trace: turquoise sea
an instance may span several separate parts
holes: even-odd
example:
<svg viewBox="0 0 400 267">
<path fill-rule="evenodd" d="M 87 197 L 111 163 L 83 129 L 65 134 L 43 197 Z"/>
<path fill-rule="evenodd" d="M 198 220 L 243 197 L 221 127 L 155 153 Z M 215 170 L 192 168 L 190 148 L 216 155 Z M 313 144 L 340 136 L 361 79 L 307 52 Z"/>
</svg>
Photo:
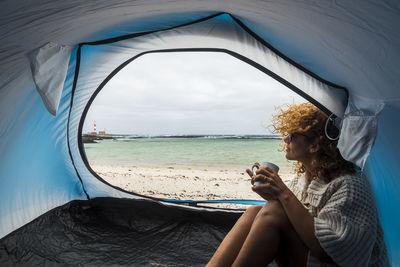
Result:
<svg viewBox="0 0 400 267">
<path fill-rule="evenodd" d="M 280 152 L 281 140 L 276 138 L 255 136 L 197 136 L 195 137 L 121 137 L 113 139 L 108 139 L 102 140 L 97 143 L 88 143 L 84 144 L 86 155 L 91 164 L 132 166 L 148 166 L 155 165 L 172 167 L 215 168 L 246 169 L 255 162 L 270 161 L 280 166 L 281 170 L 289 170 L 292 164 L 286 160 L 284 152 Z"/>
</svg>

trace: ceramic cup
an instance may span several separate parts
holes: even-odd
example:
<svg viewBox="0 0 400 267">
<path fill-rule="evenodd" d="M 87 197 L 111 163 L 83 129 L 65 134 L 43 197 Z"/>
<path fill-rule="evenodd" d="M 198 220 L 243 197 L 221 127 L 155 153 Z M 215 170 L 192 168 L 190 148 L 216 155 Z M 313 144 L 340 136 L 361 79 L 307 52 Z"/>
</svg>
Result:
<svg viewBox="0 0 400 267">
<path fill-rule="evenodd" d="M 276 164 L 269 162 L 263 162 L 260 164 L 254 164 L 251 169 L 253 173 L 253 175 L 256 175 L 256 170 L 257 170 L 261 167 L 268 167 L 270 168 L 278 174 L 279 168 Z M 263 183 L 263 181 L 258 181 L 260 180 L 254 182 L 254 184 L 255 186 Z"/>
</svg>

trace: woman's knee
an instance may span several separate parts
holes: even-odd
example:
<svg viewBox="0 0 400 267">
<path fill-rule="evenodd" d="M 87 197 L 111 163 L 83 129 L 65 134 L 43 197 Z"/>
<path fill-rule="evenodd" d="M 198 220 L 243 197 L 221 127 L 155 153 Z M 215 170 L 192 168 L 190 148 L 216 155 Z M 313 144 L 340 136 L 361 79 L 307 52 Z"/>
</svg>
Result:
<svg viewBox="0 0 400 267">
<path fill-rule="evenodd" d="M 239 221 L 248 222 L 252 223 L 255 218 L 259 212 L 262 208 L 263 207 L 258 205 L 255 205 L 248 207 L 245 212 L 241 216 Z"/>
<path fill-rule="evenodd" d="M 253 205 L 249 207 L 248 207 L 245 212 L 244 214 L 253 215 L 259 214 L 258 213 L 262 208 L 264 206 L 257 205 Z"/>
<path fill-rule="evenodd" d="M 279 201 L 270 201 L 265 205 L 264 205 L 260 211 L 258 213 L 256 219 L 267 220 L 271 223 L 277 224 L 283 226 L 288 225 L 289 221 L 284 209 Z"/>
</svg>

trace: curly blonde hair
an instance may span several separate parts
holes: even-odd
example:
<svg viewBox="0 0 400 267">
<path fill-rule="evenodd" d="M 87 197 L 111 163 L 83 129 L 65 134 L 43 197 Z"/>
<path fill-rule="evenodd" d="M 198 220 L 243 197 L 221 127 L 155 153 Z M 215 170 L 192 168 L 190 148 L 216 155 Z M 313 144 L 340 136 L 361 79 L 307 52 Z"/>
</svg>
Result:
<svg viewBox="0 0 400 267">
<path fill-rule="evenodd" d="M 328 118 L 326 114 L 312 104 L 310 103 L 302 103 L 300 104 L 286 104 L 275 109 L 279 112 L 273 116 L 272 121 L 273 125 L 271 125 L 274 133 L 278 133 L 284 136 L 290 133 L 300 133 L 307 136 L 311 143 L 319 144 L 318 160 L 313 160 L 311 169 L 306 170 L 304 165 L 300 162 L 295 163 L 294 168 L 297 174 L 305 173 L 308 180 L 311 180 L 317 177 L 330 181 L 345 172 L 350 173 L 354 172 L 354 165 L 350 162 L 344 160 L 336 146 L 337 146 L 337 141 L 333 141 L 327 138 L 325 134 L 325 124 Z M 286 148 L 286 143 L 283 142 L 282 151 Z"/>
</svg>

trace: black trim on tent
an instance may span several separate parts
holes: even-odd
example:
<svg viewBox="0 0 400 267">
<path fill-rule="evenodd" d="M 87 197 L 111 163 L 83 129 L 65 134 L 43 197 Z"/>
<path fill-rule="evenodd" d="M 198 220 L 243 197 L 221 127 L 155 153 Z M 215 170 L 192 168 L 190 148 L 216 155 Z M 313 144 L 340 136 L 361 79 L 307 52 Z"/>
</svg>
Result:
<svg viewBox="0 0 400 267">
<path fill-rule="evenodd" d="M 173 49 L 146 51 L 135 56 L 123 63 L 110 73 L 94 92 L 86 105 L 80 120 L 78 130 L 78 145 L 79 151 L 85 165 L 92 174 L 98 179 L 104 183 L 118 190 L 132 195 L 160 200 L 161 199 L 144 196 L 127 191 L 110 184 L 94 172 L 89 165 L 84 149 L 82 139 L 82 133 L 83 123 L 90 106 L 97 95 L 109 80 L 125 66 L 137 58 L 146 54 L 153 53 L 176 52 L 221 52 L 226 53 L 239 59 L 258 69 L 286 86 L 315 105 L 328 115 L 333 114 L 330 110 L 297 87 L 273 72 L 257 63 L 235 52 L 226 49 L 208 48 L 188 48 L 184 49 Z M 83 182 L 75 165 L 69 143 L 69 125 L 73 102 L 73 99 L 76 88 L 79 72 L 81 52 L 82 45 L 101 45 L 116 42 L 149 34 L 168 30 L 185 26 L 205 21 L 224 14 L 228 14 L 234 21 L 259 42 L 273 51 L 278 55 L 285 60 L 319 81 L 335 88 L 344 90 L 348 94 L 348 89 L 325 80 L 292 60 L 268 43 L 252 31 L 242 22 L 231 14 L 223 12 L 219 13 L 187 23 L 164 29 L 125 35 L 93 42 L 88 42 L 80 43 L 77 53 L 76 69 L 74 79 L 71 97 L 70 109 L 68 118 L 67 133 L 68 150 L 75 170 L 81 183 L 83 190 L 89 200 L 90 198 L 85 189 Z"/>
<path fill-rule="evenodd" d="M 249 28 L 241 21 L 233 15 L 229 14 L 235 22 L 236 22 L 247 32 L 254 38 L 265 46 L 267 47 L 275 53 L 286 61 L 295 66 L 299 69 L 316 79 L 323 83 L 335 88 L 344 90 L 346 93 L 348 99 L 349 93 L 347 89 L 348 88 L 343 87 L 331 82 L 324 79 L 318 75 L 299 64 L 281 52 L 263 39 Z"/>
<path fill-rule="evenodd" d="M 81 46 L 80 44 L 77 50 L 77 57 L 76 62 L 75 73 L 73 82 L 73 86 L 71 92 L 71 97 L 70 106 L 67 123 L 67 140 L 68 152 L 70 156 L 72 163 L 72 164 L 81 184 L 83 191 L 85 194 L 88 200 L 90 200 L 90 197 L 86 190 L 81 177 L 76 167 L 72 154 L 70 146 L 69 137 L 69 128 L 70 120 L 72 109 L 74 96 L 75 90 L 76 87 L 79 74 L 80 64 Z"/>
<path fill-rule="evenodd" d="M 151 198 L 158 200 L 163 200 L 161 199 L 155 198 L 141 195 L 136 193 L 130 192 L 111 184 L 106 181 L 101 177 L 91 168 L 89 163 L 87 159 L 82 140 L 82 131 L 84 122 L 88 111 L 92 103 L 98 94 L 109 81 L 111 79 L 122 69 L 130 63 L 136 59 L 144 55 L 152 53 L 159 53 L 182 52 L 219 52 L 226 53 L 238 59 L 243 61 L 256 68 L 278 81 L 283 84 L 315 105 L 328 114 L 332 114 L 332 112 L 316 101 L 297 87 L 286 80 L 277 75 L 266 68 L 251 60 L 235 52 L 226 49 L 208 48 L 198 49 L 200 48 L 187 48 L 185 49 L 173 49 L 161 50 L 147 51 L 139 54 L 126 61 L 120 65 L 110 73 L 94 92 L 89 100 L 86 105 L 83 112 L 79 123 L 78 134 L 78 143 L 79 151 L 85 165 L 90 172 L 98 179 L 104 183 L 116 189 L 132 195 Z"/>
<path fill-rule="evenodd" d="M 216 17 L 222 15 L 226 14 L 230 16 L 238 25 L 255 39 L 263 45 L 271 50 L 283 59 L 309 75 L 317 80 L 330 86 L 339 89 L 343 90 L 347 93 L 347 99 L 349 95 L 348 89 L 344 87 L 331 82 L 324 79 L 318 75 L 296 62 L 284 54 L 269 43 L 267 42 L 254 32 L 248 27 L 239 19 L 233 15 L 229 13 L 223 12 L 219 12 L 219 13 L 187 23 L 175 26 L 160 30 L 156 30 L 144 32 L 129 34 L 97 41 L 91 42 L 84 42 L 79 45 L 99 45 L 111 43 L 133 38 L 154 33 L 156 32 L 160 32 L 182 27 L 202 22 Z M 324 110 L 323 108 L 320 109 Z"/>
<path fill-rule="evenodd" d="M 190 22 L 175 26 L 171 27 L 165 29 L 142 32 L 124 35 L 117 37 L 110 38 L 102 40 L 91 42 L 86 42 L 79 44 L 82 45 L 99 45 L 111 43 L 133 38 L 158 32 L 166 31 L 186 26 L 191 25 L 205 21 L 221 15 L 226 14 L 227 13 L 221 12 L 220 12 L 213 15 Z"/>
</svg>

